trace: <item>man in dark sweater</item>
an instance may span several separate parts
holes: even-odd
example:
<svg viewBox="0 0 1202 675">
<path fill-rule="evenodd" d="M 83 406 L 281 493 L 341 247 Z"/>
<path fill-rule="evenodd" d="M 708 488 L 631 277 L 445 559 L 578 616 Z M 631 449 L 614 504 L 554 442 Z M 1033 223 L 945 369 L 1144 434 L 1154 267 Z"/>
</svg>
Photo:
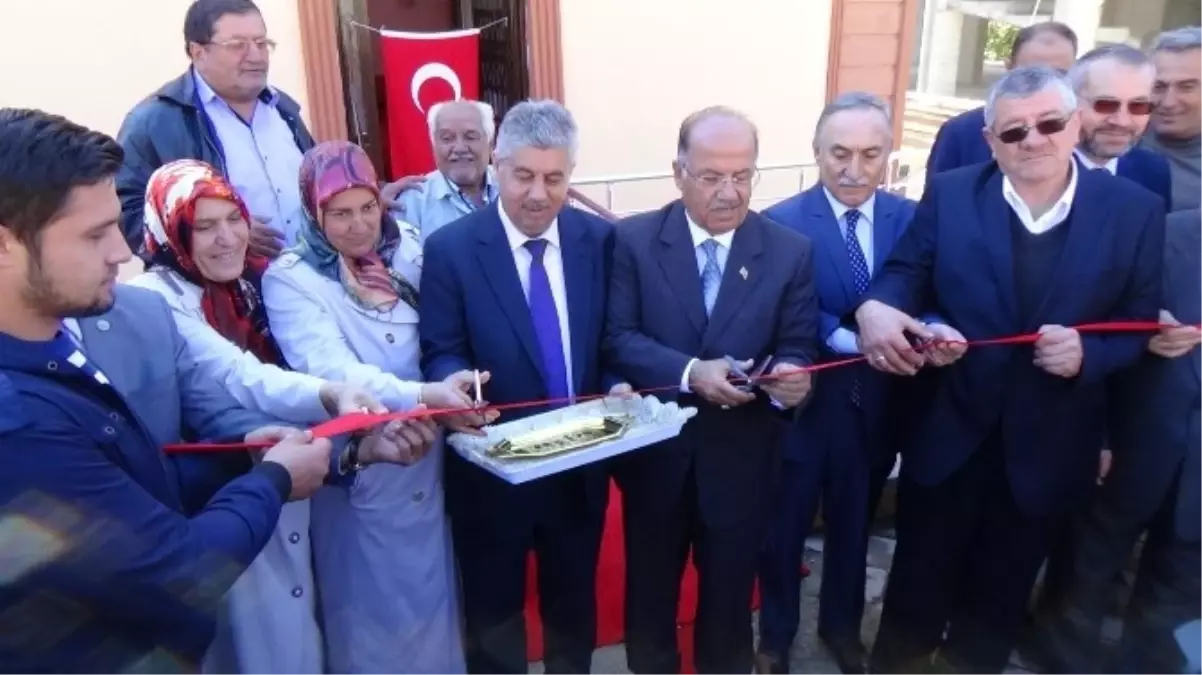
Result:
<svg viewBox="0 0 1202 675">
<path fill-rule="evenodd" d="M 904 449 L 897 515 L 898 541 L 871 663 L 873 672 L 905 672 L 929 668 L 934 653 L 954 672 L 1002 672 L 1012 650 L 1038 570 L 1064 522 L 1094 487 L 1102 438 L 1105 384 L 1110 375 L 1134 363 L 1144 351 L 1147 336 L 1081 333 L 1074 326 L 1096 322 L 1155 319 L 1159 309 L 1164 230 L 1164 201 L 1134 183 L 1099 171 L 1083 171 L 1071 157 L 1081 131 L 1076 97 L 1066 77 L 1046 66 L 1011 70 L 990 91 L 985 110 L 985 133 L 997 162 L 951 170 L 932 179 L 912 222 L 873 281 L 855 315 L 862 351 L 876 369 L 913 376 L 931 355 L 911 347 L 913 339 L 928 340 L 935 332 L 912 317 L 931 312 L 972 341 L 1022 334 L 1039 334 L 1032 344 L 970 347 L 954 367 L 937 370 L 931 397 L 914 421 L 913 436 Z"/>
<path fill-rule="evenodd" d="M 1156 70 L 1154 93 L 1156 108 L 1152 118 L 1152 132 L 1144 137 L 1141 145 L 1163 155 L 1170 163 L 1172 182 L 1173 211 L 1199 208 L 1202 197 L 1202 81 L 1202 29 L 1196 26 L 1167 31 L 1156 38 L 1151 51 Z"/>
</svg>

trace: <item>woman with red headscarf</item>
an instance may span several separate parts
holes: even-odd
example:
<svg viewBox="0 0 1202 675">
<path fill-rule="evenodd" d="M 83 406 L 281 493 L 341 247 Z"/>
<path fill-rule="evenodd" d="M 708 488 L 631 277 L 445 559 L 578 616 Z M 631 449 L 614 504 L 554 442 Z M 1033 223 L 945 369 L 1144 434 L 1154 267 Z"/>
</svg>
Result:
<svg viewBox="0 0 1202 675">
<path fill-rule="evenodd" d="M 469 409 L 473 400 L 457 387 L 449 398 L 433 401 L 422 392 L 418 339 L 418 287 L 421 270 L 421 246 L 413 229 L 397 222 L 382 209 L 376 174 L 363 149 L 346 142 L 325 142 L 307 152 L 301 165 L 300 188 L 307 219 L 299 231 L 300 246 L 274 261 L 263 278 L 264 302 L 283 355 L 294 368 L 318 376 L 353 381 L 365 387 L 390 408 L 404 410 L 421 403 L 433 408 Z M 379 466 L 362 471 L 350 489 L 325 488 L 312 498 L 314 566 L 319 584 L 329 666 L 332 672 L 464 672 L 455 570 L 443 504 L 441 443 L 409 466 Z"/>
</svg>

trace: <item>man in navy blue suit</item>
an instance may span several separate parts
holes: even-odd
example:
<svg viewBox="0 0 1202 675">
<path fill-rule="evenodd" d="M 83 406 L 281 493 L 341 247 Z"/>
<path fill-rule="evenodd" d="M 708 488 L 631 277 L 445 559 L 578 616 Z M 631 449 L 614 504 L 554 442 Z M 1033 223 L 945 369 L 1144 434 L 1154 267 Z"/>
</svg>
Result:
<svg viewBox="0 0 1202 675">
<path fill-rule="evenodd" d="M 630 387 L 605 374 L 599 361 L 614 229 L 608 222 L 565 205 L 578 142 L 576 125 L 569 111 L 553 101 L 528 101 L 511 108 L 501 124 L 495 151 L 500 200 L 438 230 L 425 242 L 420 331 L 423 369 L 427 379 L 470 383 L 462 374 L 475 368 L 490 373 L 484 396 L 495 405 L 540 400 L 566 401 L 575 396 L 628 392 Z M 524 611 L 527 553 L 538 555 L 540 611 L 545 635 L 547 672 L 589 672 L 596 631 L 595 578 L 608 480 L 602 468 L 586 467 L 514 487 L 453 453 L 446 454 L 446 493 L 462 586 L 469 673 L 525 673 L 527 668 Z M 505 412 L 507 420 L 548 410 L 544 405 Z M 486 420 L 460 419 L 451 426 L 467 431 Z"/>
<path fill-rule="evenodd" d="M 985 127 L 984 107 L 978 107 L 947 120 L 938 131 L 926 165 L 926 182 L 928 186 L 933 176 L 947 170 L 990 161 L 992 153 L 983 133 Z M 1045 65 L 1066 73 L 1073 64 L 1078 47 L 1078 38 L 1071 28 L 1060 22 L 1051 21 L 1032 24 L 1018 31 L 1006 64 L 1009 69 L 1039 65 Z"/>
<path fill-rule="evenodd" d="M 894 379 L 862 364 L 823 373 L 822 384 L 783 438 L 783 467 L 776 510 L 759 566 L 760 640 L 756 663 L 758 672 L 789 672 L 788 651 L 799 626 L 800 567 L 805 544 L 821 498 L 826 531 L 818 634 L 831 650 L 843 672 L 865 672 L 867 655 L 859 636 L 864 599 L 866 545 L 869 522 L 896 456 L 887 419 Z M 871 93 L 853 92 L 841 95 L 825 107 L 817 123 L 813 145 L 821 183 L 766 210 L 763 215 L 808 237 L 814 244 L 815 283 L 819 304 L 821 356 L 824 360 L 844 359 L 859 353 L 855 333 L 839 325 L 840 317 L 852 310 L 912 217 L 915 203 L 879 189 L 893 144 L 891 114 L 887 103 Z"/>
<path fill-rule="evenodd" d="M 676 621 L 681 580 L 690 548 L 699 575 L 699 600 L 694 636 L 694 661 L 699 672 L 749 672 L 753 662 L 751 603 L 758 553 L 772 503 L 772 486 L 779 470 L 779 421 L 809 393 L 811 375 L 801 367 L 815 360 L 819 313 L 812 278 L 811 243 L 805 237 L 748 210 L 757 175 L 758 135 L 753 124 L 739 112 L 721 106 L 695 112 L 682 123 L 673 171 L 683 199 L 656 211 L 632 217 L 617 227 L 605 348 L 615 367 L 635 388 L 668 388 L 668 397 L 699 410 L 678 437 L 621 458 L 614 471 L 623 495 L 626 544 L 626 646 L 629 668 L 638 673 L 679 673 Z M 764 364 L 774 377 L 744 391 L 731 381 L 732 360 L 745 372 Z"/>
<path fill-rule="evenodd" d="M 922 198 L 911 225 L 876 278 L 855 315 L 863 351 L 875 367 L 897 374 L 914 374 L 923 360 L 909 338 L 928 339 L 932 332 L 912 316 L 932 310 L 971 340 L 1039 333 L 1034 344 L 971 347 L 955 367 L 940 370 L 934 392 L 916 420 L 914 439 L 905 448 L 898 509 L 898 540 L 871 666 L 878 673 L 927 668 L 936 649 L 947 667 L 961 672 L 1001 672 L 1012 650 L 1038 570 L 1063 522 L 1094 486 L 1103 431 L 1105 383 L 1112 374 L 1135 363 L 1145 348 L 1146 335 L 1080 333 L 1074 326 L 1097 321 L 1154 321 L 1160 308 L 1164 237 L 1164 205 L 1158 197 L 1128 181 L 1080 168 L 1071 155 L 1081 132 L 1075 95 L 1066 77 L 1047 67 L 1012 70 L 993 87 L 986 102 L 987 137 L 998 161 L 938 175 Z"/>
<path fill-rule="evenodd" d="M 1069 72 L 1078 99 L 1081 121 L 1081 139 L 1074 154 L 1086 169 L 1102 169 L 1112 174 L 1133 180 L 1164 199 L 1166 211 L 1171 209 L 1171 181 L 1168 160 L 1154 152 L 1136 145 L 1146 130 L 1154 107 L 1152 96 L 1155 70 L 1150 58 L 1139 50 L 1124 44 L 1116 44 L 1097 48 L 1083 55 Z"/>
</svg>

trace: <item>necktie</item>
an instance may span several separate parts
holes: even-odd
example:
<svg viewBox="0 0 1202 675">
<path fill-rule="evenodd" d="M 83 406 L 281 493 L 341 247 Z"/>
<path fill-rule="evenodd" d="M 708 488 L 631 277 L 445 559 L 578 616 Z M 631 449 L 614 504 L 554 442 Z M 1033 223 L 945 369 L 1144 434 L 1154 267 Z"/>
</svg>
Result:
<svg viewBox="0 0 1202 675">
<path fill-rule="evenodd" d="M 541 354 L 548 396 L 553 399 L 567 399 L 570 394 L 567 378 L 567 370 L 563 350 L 563 342 L 557 308 L 551 290 L 551 285 L 544 263 L 544 255 L 548 241 L 542 239 L 533 239 L 523 244 L 532 256 L 529 278 L 528 304 Z"/>
<path fill-rule="evenodd" d="M 849 261 L 852 272 L 853 282 L 857 296 L 861 296 L 868 290 L 870 279 L 870 273 L 866 258 L 856 233 L 856 228 L 862 214 L 858 210 L 852 209 L 845 212 L 846 232 L 845 242 Z M 861 406 L 861 381 L 858 376 L 853 380 L 850 392 L 850 397 L 854 405 Z"/>
<path fill-rule="evenodd" d="M 86 357 L 74 335 L 64 326 L 56 337 L 54 349 L 61 355 L 64 360 L 81 372 L 103 385 L 111 385 L 106 375 Z"/>
<path fill-rule="evenodd" d="M 707 317 L 711 315 L 720 289 L 722 272 L 717 259 L 717 252 L 718 242 L 712 238 L 706 240 L 700 245 L 705 256 L 705 263 L 701 275 L 702 288 L 705 307 Z"/>
</svg>

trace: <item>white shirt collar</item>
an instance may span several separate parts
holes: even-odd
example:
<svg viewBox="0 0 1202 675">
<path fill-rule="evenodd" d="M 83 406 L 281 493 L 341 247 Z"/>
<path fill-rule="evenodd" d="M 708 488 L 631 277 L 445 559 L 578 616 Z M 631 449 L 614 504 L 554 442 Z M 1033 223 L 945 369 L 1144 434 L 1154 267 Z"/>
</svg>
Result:
<svg viewBox="0 0 1202 675">
<path fill-rule="evenodd" d="M 723 248 L 729 250 L 732 245 L 735 230 L 716 235 L 712 235 L 700 227 L 692 218 L 686 208 L 685 213 L 694 248 L 700 247 L 702 243 L 710 239 L 714 239 Z"/>
<path fill-rule="evenodd" d="M 841 221 L 844 215 L 852 208 L 839 201 L 831 191 L 824 186 L 823 191 L 834 214 L 837 221 Z M 865 202 L 856 208 L 864 219 L 871 225 L 874 221 L 875 191 Z"/>
<path fill-rule="evenodd" d="M 1002 188 L 1005 199 L 1018 216 L 1025 227 L 1034 234 L 1040 234 L 1049 230 L 1063 222 L 1067 219 L 1072 207 L 1078 180 L 1078 166 L 1076 161 L 1070 161 L 1070 178 L 1066 189 L 1053 206 L 1039 218 L 1034 217 L 1029 207 L 1018 194 L 1008 176 L 1004 176 Z"/>
<path fill-rule="evenodd" d="M 511 251 L 516 251 L 529 241 L 536 239 L 523 234 L 511 220 L 498 200 L 496 205 Z M 558 218 L 556 217 L 546 231 L 539 238 L 543 239 L 556 249 L 560 249 L 560 238 L 558 228 Z"/>
<path fill-rule="evenodd" d="M 1079 149 L 1074 149 L 1074 153 L 1079 160 L 1084 164 L 1087 169 L 1105 169 L 1112 175 L 1117 175 L 1117 169 L 1119 158 L 1115 157 L 1108 160 L 1103 164 L 1097 164 Z"/>
</svg>

